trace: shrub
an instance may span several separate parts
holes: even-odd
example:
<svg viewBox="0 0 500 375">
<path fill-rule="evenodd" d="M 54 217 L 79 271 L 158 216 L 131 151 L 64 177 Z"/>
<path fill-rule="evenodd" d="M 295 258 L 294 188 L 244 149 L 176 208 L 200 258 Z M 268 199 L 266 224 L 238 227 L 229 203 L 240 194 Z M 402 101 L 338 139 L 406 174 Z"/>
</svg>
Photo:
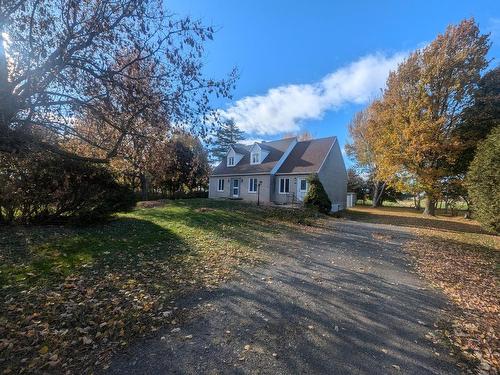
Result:
<svg viewBox="0 0 500 375">
<path fill-rule="evenodd" d="M 0 221 L 7 222 L 33 223 L 70 221 L 76 223 L 87 223 L 105 219 L 113 212 L 129 209 L 135 204 L 133 193 L 127 188 L 117 183 L 113 175 L 105 166 L 84 162 L 77 161 L 46 153 L 36 153 L 26 156 L 0 155 Z"/>
<path fill-rule="evenodd" d="M 500 126 L 497 126 L 484 141 L 479 144 L 474 158 L 470 165 L 466 181 L 467 188 L 471 199 L 473 212 L 476 218 L 484 228 L 491 231 L 500 232 L 500 175 L 499 171 L 500 161 Z"/>
<path fill-rule="evenodd" d="M 322 184 L 317 175 L 313 175 L 308 178 L 309 184 L 309 188 L 307 193 L 304 199 L 304 203 L 306 207 L 312 207 L 316 208 L 320 212 L 325 213 L 329 213 L 331 210 L 331 202 Z"/>
</svg>

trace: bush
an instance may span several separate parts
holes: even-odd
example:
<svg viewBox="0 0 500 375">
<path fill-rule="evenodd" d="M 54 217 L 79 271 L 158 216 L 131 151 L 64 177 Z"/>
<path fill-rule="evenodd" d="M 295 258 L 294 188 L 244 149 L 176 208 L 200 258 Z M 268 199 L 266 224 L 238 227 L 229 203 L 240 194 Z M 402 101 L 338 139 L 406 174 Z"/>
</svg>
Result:
<svg viewBox="0 0 500 375">
<path fill-rule="evenodd" d="M 304 199 L 304 203 L 306 207 L 312 207 L 316 208 L 320 212 L 325 213 L 329 213 L 331 210 L 331 202 L 322 184 L 317 175 L 313 175 L 308 178 L 309 188 L 307 193 Z"/>
<path fill-rule="evenodd" d="M 34 153 L 24 156 L 0 155 L 0 222 L 39 223 L 70 221 L 76 223 L 88 223 L 108 218 L 111 213 L 131 208 L 135 202 L 133 194 L 128 188 L 117 183 L 113 175 L 105 166 L 84 162 L 77 161 L 46 153 Z"/>
<path fill-rule="evenodd" d="M 474 158 L 470 165 L 466 181 L 467 188 L 471 199 L 473 212 L 476 218 L 482 225 L 486 229 L 491 231 L 500 232 L 500 175 L 499 171 L 500 161 L 500 126 L 497 126 L 484 141 L 479 144 Z"/>
</svg>

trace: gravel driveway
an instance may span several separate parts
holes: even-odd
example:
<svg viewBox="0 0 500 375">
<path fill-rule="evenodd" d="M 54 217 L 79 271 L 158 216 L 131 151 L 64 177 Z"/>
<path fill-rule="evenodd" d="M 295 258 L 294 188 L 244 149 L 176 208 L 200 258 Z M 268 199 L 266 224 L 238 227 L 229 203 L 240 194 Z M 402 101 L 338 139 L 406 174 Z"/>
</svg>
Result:
<svg viewBox="0 0 500 375">
<path fill-rule="evenodd" d="M 434 343 L 426 337 L 442 314 L 447 301 L 437 292 L 428 288 L 425 282 L 412 272 L 411 261 L 401 250 L 401 245 L 411 234 L 403 228 L 338 220 L 331 220 L 321 228 L 315 228 L 303 233 L 291 233 L 269 246 L 268 252 L 272 254 L 271 263 L 241 272 L 238 278 L 214 292 L 202 292 L 179 304 L 179 309 L 185 311 L 187 317 L 183 323 L 160 332 L 156 336 L 136 343 L 125 352 L 113 358 L 108 374 L 258 374 L 452 374 L 460 372 L 447 349 Z"/>
</svg>

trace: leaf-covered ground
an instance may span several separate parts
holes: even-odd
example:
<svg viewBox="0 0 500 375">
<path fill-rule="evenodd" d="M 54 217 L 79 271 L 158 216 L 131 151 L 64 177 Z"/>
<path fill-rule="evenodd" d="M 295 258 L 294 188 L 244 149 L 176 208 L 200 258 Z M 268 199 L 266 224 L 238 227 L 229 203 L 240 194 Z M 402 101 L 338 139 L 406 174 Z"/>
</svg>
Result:
<svg viewBox="0 0 500 375">
<path fill-rule="evenodd" d="M 168 203 L 163 207 L 144 208 L 120 215 L 110 223 L 83 228 L 54 227 L 0 227 L 0 373 L 89 373 L 98 368 L 105 367 L 111 354 L 138 337 L 150 334 L 166 324 L 175 325 L 183 316 L 176 306 L 176 298 L 198 288 L 213 288 L 231 276 L 236 268 L 266 259 L 259 249 L 264 240 L 309 219 L 307 213 L 277 209 L 265 209 L 239 203 L 202 200 L 183 200 Z"/>
<path fill-rule="evenodd" d="M 483 232 L 475 222 L 457 217 L 440 216 L 433 218 L 425 218 L 419 213 L 411 209 L 397 208 L 380 208 L 356 207 L 347 214 L 352 219 L 393 225 L 413 227 L 418 239 L 407 242 L 406 248 L 415 259 L 418 271 L 429 280 L 431 284 L 441 289 L 456 305 L 457 309 L 449 312 L 453 319 L 447 328 L 442 329 L 441 334 L 447 338 L 456 351 L 471 361 L 480 373 L 493 374 L 500 372 L 500 237 Z"/>
</svg>

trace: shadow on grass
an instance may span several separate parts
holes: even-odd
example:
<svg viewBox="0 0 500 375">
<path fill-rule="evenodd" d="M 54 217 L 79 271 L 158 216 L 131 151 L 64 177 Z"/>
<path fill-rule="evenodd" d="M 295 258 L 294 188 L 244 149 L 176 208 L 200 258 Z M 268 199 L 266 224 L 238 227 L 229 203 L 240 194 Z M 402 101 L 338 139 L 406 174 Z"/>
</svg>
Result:
<svg viewBox="0 0 500 375">
<path fill-rule="evenodd" d="M 391 241 L 373 239 L 373 229 L 341 223 L 343 230 L 327 230 L 316 233 L 289 232 L 284 240 L 278 240 L 265 244 L 274 255 L 272 268 L 255 269 L 242 275 L 243 281 L 230 283 L 217 293 L 193 296 L 181 305 L 189 310 L 204 300 L 210 308 L 204 315 L 198 316 L 183 327 L 183 331 L 196 333 L 187 346 L 185 340 L 165 331 L 168 345 L 158 344 L 158 339 L 141 342 L 128 353 L 115 359 L 109 373 L 113 374 L 156 373 L 210 373 L 216 368 L 219 372 L 238 373 L 332 373 L 383 374 L 403 372 L 409 374 L 458 373 L 450 357 L 436 356 L 424 336 L 435 321 L 445 303 L 441 295 L 427 289 L 414 277 L 408 274 L 408 258 L 400 249 L 399 239 Z M 388 235 L 392 235 L 389 230 L 380 229 Z"/>
<path fill-rule="evenodd" d="M 205 231 L 224 238 L 229 238 L 243 245 L 255 244 L 258 240 L 263 238 L 287 227 L 287 223 L 297 223 L 302 216 L 309 215 L 301 211 L 257 206 L 249 203 L 202 199 L 195 199 L 187 201 L 180 200 L 167 203 L 165 207 L 135 211 L 136 216 L 167 225 L 184 225 L 192 230 Z"/>
<path fill-rule="evenodd" d="M 162 260 L 172 255 L 191 251 L 190 247 L 178 236 L 172 231 L 149 221 L 135 218 L 124 217 L 102 225 L 83 228 L 45 227 L 28 227 L 18 228 L 19 233 L 24 234 L 28 231 L 32 234 L 31 240 L 19 235 L 14 238 L 3 233 L 0 236 L 0 253 L 4 261 L 0 269 L 0 284 L 13 283 L 24 283 L 31 285 L 40 282 L 52 281 L 56 282 L 73 273 L 82 271 L 91 264 L 93 269 L 103 267 L 109 270 L 119 270 L 124 263 L 130 263 L 130 256 L 139 256 L 144 259 L 150 259 Z M 24 254 L 21 259 L 18 253 Z M 12 248 L 17 249 L 13 254 Z"/>
<path fill-rule="evenodd" d="M 413 209 L 409 208 L 396 207 L 370 208 L 363 207 L 363 208 L 356 207 L 345 212 L 344 217 L 355 221 L 359 221 L 382 224 L 401 226 L 418 228 L 435 229 L 452 232 L 484 234 L 490 234 L 476 224 L 455 220 L 445 216 L 439 216 L 439 218 L 426 217 L 422 216 Z"/>
<path fill-rule="evenodd" d="M 272 209 L 241 202 L 234 202 L 204 199 L 172 200 L 162 207 L 139 209 L 131 213 L 119 215 L 117 219 L 107 223 L 84 227 L 46 226 L 22 226 L 10 228 L 0 228 L 0 256 L 3 262 L 0 268 L 0 283 L 20 283 L 29 285 L 45 280 L 57 281 L 73 273 L 83 271 L 85 267 L 95 269 L 106 267 L 110 271 L 135 262 L 133 256 L 139 261 L 147 260 L 162 261 L 167 257 L 175 254 L 196 252 L 197 248 L 211 246 L 207 243 L 214 239 L 229 240 L 242 246 L 247 246 L 261 243 L 287 227 L 286 221 L 293 222 L 293 215 L 305 215 L 281 209 Z"/>
</svg>

